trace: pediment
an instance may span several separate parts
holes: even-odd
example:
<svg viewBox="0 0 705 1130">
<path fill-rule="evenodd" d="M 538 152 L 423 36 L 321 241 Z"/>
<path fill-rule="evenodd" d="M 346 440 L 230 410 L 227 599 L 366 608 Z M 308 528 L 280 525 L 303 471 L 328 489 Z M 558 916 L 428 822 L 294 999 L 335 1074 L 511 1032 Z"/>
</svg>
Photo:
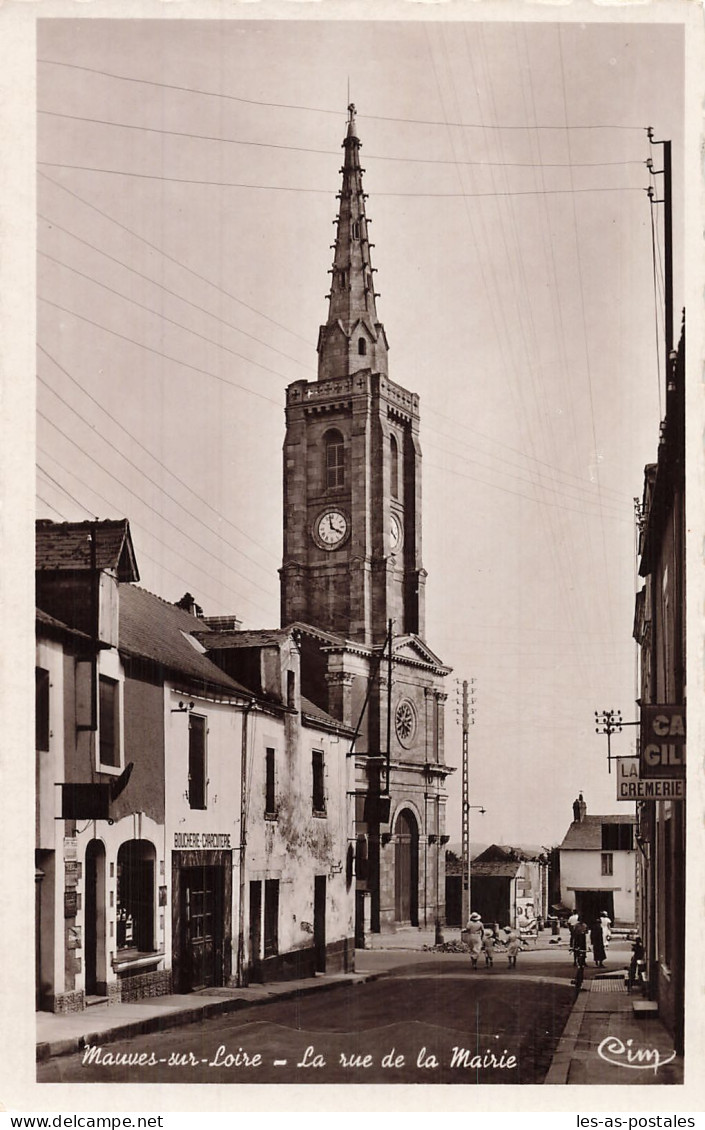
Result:
<svg viewBox="0 0 705 1130">
<path fill-rule="evenodd" d="M 420 664 L 433 667 L 443 674 L 449 673 L 452 669 L 446 666 L 432 651 L 425 642 L 415 635 L 409 635 L 396 638 L 394 642 L 394 658 L 398 661 L 406 661 L 413 664 Z"/>
</svg>

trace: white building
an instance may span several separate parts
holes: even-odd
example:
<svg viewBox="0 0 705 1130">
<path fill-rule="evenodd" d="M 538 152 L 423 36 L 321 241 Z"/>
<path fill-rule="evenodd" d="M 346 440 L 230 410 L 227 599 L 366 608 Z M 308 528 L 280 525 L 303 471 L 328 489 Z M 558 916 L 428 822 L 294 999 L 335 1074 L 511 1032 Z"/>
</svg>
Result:
<svg viewBox="0 0 705 1130">
<path fill-rule="evenodd" d="M 581 793 L 574 805 L 574 818 L 559 849 L 561 901 L 566 906 L 578 911 L 589 926 L 604 910 L 615 924 L 632 926 L 636 919 L 636 870 L 635 815 L 589 815 Z"/>
</svg>

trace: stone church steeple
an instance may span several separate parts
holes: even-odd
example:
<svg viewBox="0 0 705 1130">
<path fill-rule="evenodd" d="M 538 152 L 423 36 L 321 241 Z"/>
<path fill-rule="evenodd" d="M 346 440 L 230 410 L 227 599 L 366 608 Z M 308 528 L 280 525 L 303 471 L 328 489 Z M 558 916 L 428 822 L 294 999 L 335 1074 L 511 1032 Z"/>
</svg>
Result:
<svg viewBox="0 0 705 1130">
<path fill-rule="evenodd" d="M 363 367 L 386 375 L 388 345 L 384 329 L 377 316 L 370 243 L 362 182 L 363 169 L 360 163 L 361 143 L 357 135 L 355 105 L 348 106 L 348 120 L 346 136 L 343 142 L 344 160 L 336 230 L 327 323 L 320 328 L 318 343 L 318 380 L 326 380 L 347 376 Z"/>
</svg>

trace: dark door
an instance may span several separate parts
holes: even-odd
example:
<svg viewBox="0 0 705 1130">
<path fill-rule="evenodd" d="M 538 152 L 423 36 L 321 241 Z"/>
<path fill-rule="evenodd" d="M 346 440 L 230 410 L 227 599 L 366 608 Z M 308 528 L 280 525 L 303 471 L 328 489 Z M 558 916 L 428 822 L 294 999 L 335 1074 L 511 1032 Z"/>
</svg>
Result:
<svg viewBox="0 0 705 1130">
<path fill-rule="evenodd" d="M 411 813 L 405 810 L 400 813 L 395 826 L 396 841 L 395 846 L 395 917 L 397 921 L 418 926 L 418 836 L 415 819 Z"/>
<path fill-rule="evenodd" d="M 316 972 L 325 972 L 326 964 L 326 876 L 314 876 L 314 921 L 313 925 L 314 931 L 315 968 Z"/>
<path fill-rule="evenodd" d="M 261 921 L 262 899 L 262 881 L 250 881 L 249 949 L 251 970 L 253 978 L 257 980 L 261 959 Z"/>
<path fill-rule="evenodd" d="M 576 909 L 586 923 L 591 926 L 601 915 L 604 910 L 614 923 L 614 897 L 612 891 L 586 890 L 576 892 Z"/>
<path fill-rule="evenodd" d="M 98 892 L 103 870 L 104 850 L 101 842 L 94 840 L 87 845 L 85 859 L 85 912 L 84 916 L 85 928 L 84 946 L 85 958 L 85 991 L 87 996 L 93 996 L 99 992 L 98 978 L 98 943 L 103 941 L 103 915 Z"/>
<path fill-rule="evenodd" d="M 184 926 L 184 952 L 188 987 L 191 991 L 222 984 L 222 935 L 223 927 L 222 878 L 219 867 L 205 866 L 185 869 L 182 890 L 182 919 Z"/>
<path fill-rule="evenodd" d="M 364 919 L 365 903 L 365 892 L 357 889 L 355 900 L 355 948 L 364 948 L 365 944 L 365 923 Z"/>
</svg>

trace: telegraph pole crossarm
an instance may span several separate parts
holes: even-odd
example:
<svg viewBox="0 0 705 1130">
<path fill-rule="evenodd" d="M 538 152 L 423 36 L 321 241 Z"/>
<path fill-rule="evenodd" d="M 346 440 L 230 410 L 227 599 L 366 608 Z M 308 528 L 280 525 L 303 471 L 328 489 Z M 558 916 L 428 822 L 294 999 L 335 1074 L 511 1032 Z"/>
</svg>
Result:
<svg viewBox="0 0 705 1130">
<path fill-rule="evenodd" d="M 595 711 L 596 726 L 594 731 L 598 734 L 607 736 L 608 752 L 608 772 L 611 772 L 611 761 L 634 759 L 639 755 L 611 755 L 611 735 L 622 731 L 624 726 L 639 726 L 641 721 L 625 722 L 622 717 L 620 710 L 604 710 L 601 712 Z"/>
</svg>

